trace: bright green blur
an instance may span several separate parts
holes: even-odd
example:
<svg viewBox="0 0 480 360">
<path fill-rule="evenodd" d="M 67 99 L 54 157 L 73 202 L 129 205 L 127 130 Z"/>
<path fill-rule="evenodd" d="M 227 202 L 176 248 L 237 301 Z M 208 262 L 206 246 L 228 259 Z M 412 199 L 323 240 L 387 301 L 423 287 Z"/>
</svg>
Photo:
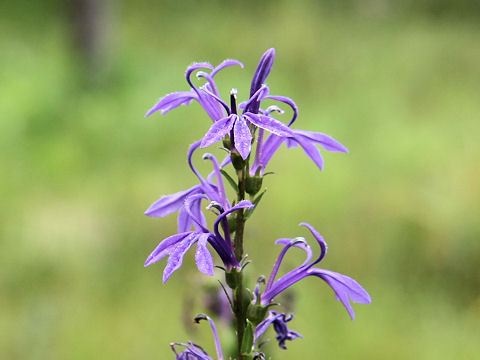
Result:
<svg viewBox="0 0 480 360">
<path fill-rule="evenodd" d="M 264 178 L 267 193 L 247 226 L 245 248 L 253 262 L 248 269 L 252 288 L 257 274 L 268 274 L 279 249 L 274 239 L 309 235 L 298 223 L 308 221 L 324 235 L 330 251 L 320 266 L 352 276 L 371 293 L 373 304 L 354 306 L 357 318 L 354 323 L 323 281 L 309 278 L 290 292 L 296 316 L 290 326 L 304 335 L 282 351 L 271 345 L 273 359 L 475 359 L 480 351 L 480 30 L 478 13 L 430 15 L 428 11 L 395 10 L 382 0 L 361 8 L 352 1 L 341 10 L 330 2 L 272 1 L 260 6 L 252 2 L 185 2 L 112 1 L 103 23 L 105 30 L 101 64 L 89 76 L 74 48 L 61 1 L 19 2 L 0 11 L 0 359 L 174 359 L 167 344 L 191 339 L 215 354 L 208 325 L 190 325 L 194 315 L 203 311 L 200 283 L 216 284 L 194 268 L 193 251 L 186 257 L 184 266 L 164 286 L 161 281 L 165 261 L 144 270 L 143 262 L 160 240 L 176 232 L 176 216 L 153 220 L 142 213 L 158 197 L 193 186 L 196 180 L 185 164 L 187 147 L 206 132 L 211 122 L 198 105 L 176 109 L 163 118 L 159 113 L 145 119 L 142 115 L 165 93 L 187 89 L 183 71 L 191 62 L 206 60 L 216 64 L 228 57 L 243 61 L 246 69 L 232 68 L 217 76 L 224 95 L 233 87 L 239 88 L 239 99 L 244 100 L 259 56 L 269 47 L 276 47 L 277 57 L 268 83 L 273 93 L 294 98 L 301 111 L 296 127 L 330 134 L 349 148 L 350 155 L 323 152 L 326 165 L 321 173 L 300 149 L 282 149 L 269 166 L 276 174 Z M 284 271 L 304 261 L 300 253 L 286 259 Z M 219 323 L 225 351 L 233 339 Z M 195 161 L 205 174 L 210 169 L 198 156 Z M 222 158 L 222 150 L 209 149 Z"/>
</svg>

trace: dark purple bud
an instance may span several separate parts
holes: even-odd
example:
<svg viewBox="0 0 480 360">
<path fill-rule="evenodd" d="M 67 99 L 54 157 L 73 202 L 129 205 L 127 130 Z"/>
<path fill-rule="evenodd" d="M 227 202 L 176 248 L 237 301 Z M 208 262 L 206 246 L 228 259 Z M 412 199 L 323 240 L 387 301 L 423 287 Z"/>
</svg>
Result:
<svg viewBox="0 0 480 360">
<path fill-rule="evenodd" d="M 294 340 L 294 339 L 303 337 L 301 334 L 288 328 L 287 324 L 293 317 L 292 313 L 289 317 L 284 313 L 278 313 L 275 311 L 270 311 L 269 316 L 256 327 L 254 336 L 256 345 L 259 339 L 263 335 L 270 325 L 272 325 L 277 335 L 276 339 L 279 345 L 282 349 L 286 349 L 285 342 Z"/>
<path fill-rule="evenodd" d="M 264 83 L 270 72 L 273 65 L 274 60 L 275 56 L 275 49 L 271 48 L 264 53 L 258 65 L 252 80 L 250 94 L 251 98 L 261 87 Z M 249 111 L 253 113 L 258 113 L 260 105 L 260 101 L 253 101 L 248 107 L 245 111 Z"/>
<path fill-rule="evenodd" d="M 260 60 L 254 75 L 251 85 L 250 96 L 253 96 L 257 90 L 259 90 L 262 85 L 265 81 L 269 74 L 273 65 L 275 54 L 275 49 L 271 48 L 264 53 Z"/>
</svg>

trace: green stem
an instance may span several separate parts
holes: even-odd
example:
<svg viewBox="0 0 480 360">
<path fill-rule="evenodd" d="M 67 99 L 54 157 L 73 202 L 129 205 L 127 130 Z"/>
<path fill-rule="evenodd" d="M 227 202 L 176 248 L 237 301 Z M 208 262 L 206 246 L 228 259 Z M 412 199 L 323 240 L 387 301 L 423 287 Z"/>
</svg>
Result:
<svg viewBox="0 0 480 360">
<path fill-rule="evenodd" d="M 246 312 L 247 310 L 244 303 L 245 291 L 243 284 L 243 275 L 241 270 L 238 275 L 238 281 L 234 290 L 233 303 L 236 321 L 237 347 L 238 359 L 241 360 L 245 359 L 241 350 L 243 337 L 244 335 L 246 323 Z M 235 222 L 236 220 L 234 243 L 234 254 L 238 261 L 241 261 L 243 254 L 243 241 L 245 221 L 244 210 L 241 209 L 236 212 Z M 247 161 L 242 169 L 237 170 L 238 184 L 238 188 L 237 201 L 239 202 L 245 199 L 245 180 L 248 163 Z"/>
<path fill-rule="evenodd" d="M 238 261 L 241 261 L 243 254 L 243 240 L 245 221 L 243 208 L 236 211 L 236 222 L 234 244 L 234 252 L 236 257 Z M 238 182 L 238 194 L 237 198 L 238 202 L 245 200 L 245 169 L 237 170 Z"/>
<path fill-rule="evenodd" d="M 238 287 L 234 291 L 233 301 L 234 303 L 234 309 L 236 321 L 235 320 L 236 325 L 237 341 L 237 352 L 239 360 L 243 360 L 244 358 L 241 350 L 242 344 L 246 323 L 246 310 L 243 305 L 243 296 L 244 298 L 243 291 L 244 291 L 243 286 L 243 276 L 240 271 L 238 281 Z"/>
</svg>

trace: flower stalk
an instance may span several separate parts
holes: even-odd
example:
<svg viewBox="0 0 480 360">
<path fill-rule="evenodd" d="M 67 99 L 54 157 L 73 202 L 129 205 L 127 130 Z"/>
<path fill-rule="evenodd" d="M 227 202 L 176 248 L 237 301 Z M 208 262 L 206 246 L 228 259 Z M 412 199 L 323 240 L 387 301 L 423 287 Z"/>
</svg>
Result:
<svg viewBox="0 0 480 360">
<path fill-rule="evenodd" d="M 242 344 L 245 331 L 246 321 L 246 314 L 248 302 L 245 305 L 244 297 L 245 299 L 246 289 L 244 289 L 243 272 L 241 269 L 238 273 L 236 288 L 233 288 L 233 302 L 237 340 L 237 356 L 239 360 L 246 359 L 242 353 Z M 237 261 L 241 262 L 243 255 L 243 246 L 245 222 L 244 209 L 238 209 L 235 215 L 235 226 L 234 249 L 234 253 Z M 237 185 L 238 189 L 237 198 L 238 202 L 245 200 L 245 183 L 247 170 L 246 167 L 247 162 L 244 161 L 244 166 L 240 169 L 237 170 Z"/>
</svg>

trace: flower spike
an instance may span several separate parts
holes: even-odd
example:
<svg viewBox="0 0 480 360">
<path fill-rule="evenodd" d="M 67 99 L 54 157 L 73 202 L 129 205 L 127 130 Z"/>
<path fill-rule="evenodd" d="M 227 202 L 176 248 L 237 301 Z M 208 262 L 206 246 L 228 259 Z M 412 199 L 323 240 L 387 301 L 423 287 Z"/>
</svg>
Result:
<svg viewBox="0 0 480 360">
<path fill-rule="evenodd" d="M 317 267 L 327 254 L 327 244 L 319 232 L 308 223 L 302 223 L 318 244 L 318 256 L 314 256 L 313 249 L 303 237 L 277 239 L 275 243 L 282 246 L 268 278 L 260 275 L 252 292 L 247 284 L 246 267 L 250 262 L 244 248 L 245 227 L 266 191 L 263 178 L 272 172 L 265 172 L 268 164 L 283 143 L 288 148 L 301 148 L 321 171 L 324 166 L 323 151 L 348 153 L 348 149 L 339 142 L 323 133 L 293 128 L 298 116 L 298 108 L 295 102 L 287 96 L 271 95 L 266 82 L 274 63 L 276 49 L 270 48 L 263 54 L 256 68 L 246 99 L 237 99 L 238 92 L 234 86 L 225 101 L 216 82 L 217 73 L 228 67 L 235 66 L 244 67 L 238 60 L 225 60 L 216 67 L 206 62 L 195 63 L 188 67 L 185 73 L 188 90 L 168 94 L 162 98 L 147 112 L 146 117 L 158 112 L 165 114 L 180 106 L 198 102 L 212 121 L 202 138 L 188 147 L 187 164 L 196 177 L 196 184 L 185 190 L 161 197 L 146 210 L 145 214 L 152 217 L 163 217 L 178 211 L 178 233 L 167 237 L 159 243 L 145 261 L 145 267 L 167 258 L 162 277 L 164 284 L 182 265 L 186 253 L 195 246 L 194 260 L 199 271 L 213 277 L 216 268 L 223 269 L 227 288 L 218 280 L 226 296 L 221 307 L 209 305 L 224 323 L 234 325 L 237 338 L 234 358 L 263 360 L 267 357 L 260 350 L 263 336 L 270 326 L 274 329 L 279 347 L 285 350 L 287 342 L 304 336 L 288 327 L 294 315 L 270 310 L 281 305 L 275 300 L 282 292 L 309 276 L 320 278 L 333 290 L 336 299 L 342 303 L 353 321 L 355 316 L 352 303 L 371 303 L 371 296 L 357 281 L 345 275 Z M 199 345 L 189 341 L 170 344 L 177 360 L 215 360 Z M 205 153 L 202 158 L 210 161 L 211 171 L 206 177 L 195 167 L 193 159 L 196 150 L 219 143 L 227 155 L 220 163 L 213 154 Z M 293 248 L 300 249 L 305 255 L 303 262 L 286 272 L 281 271 L 286 255 Z M 208 320 L 213 335 L 217 360 L 224 360 L 217 329 L 212 319 L 201 313 L 194 321 Z M 289 121 L 280 121 L 286 104 L 291 110 Z M 222 168 L 232 164 L 234 175 Z M 233 191 L 235 195 L 231 202 L 226 190 Z M 231 186 L 231 190 L 224 187 L 224 178 Z M 215 301 L 217 296 L 210 296 L 210 302 Z M 212 248 L 218 256 L 212 256 Z M 224 317 L 226 311 L 232 313 Z"/>
</svg>

